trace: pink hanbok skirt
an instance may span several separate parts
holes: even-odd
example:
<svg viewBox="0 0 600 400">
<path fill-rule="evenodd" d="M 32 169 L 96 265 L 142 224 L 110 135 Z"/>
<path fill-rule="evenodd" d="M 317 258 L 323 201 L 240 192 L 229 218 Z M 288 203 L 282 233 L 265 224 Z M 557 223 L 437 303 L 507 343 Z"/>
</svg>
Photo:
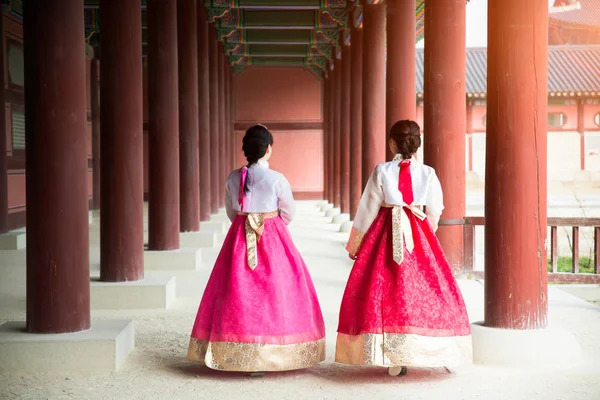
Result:
<svg viewBox="0 0 600 400">
<path fill-rule="evenodd" d="M 325 330 L 323 318 L 313 283 L 305 264 L 294 244 L 286 225 L 277 213 L 257 214 L 264 223 L 261 237 L 255 242 L 246 238 L 253 234 L 247 215 L 238 215 L 230 228 L 205 289 L 191 335 L 187 358 L 217 370 L 254 372 L 259 371 L 279 371 L 301 369 L 316 365 L 325 358 Z M 257 259 L 253 270 L 248 264 L 253 254 Z"/>
</svg>

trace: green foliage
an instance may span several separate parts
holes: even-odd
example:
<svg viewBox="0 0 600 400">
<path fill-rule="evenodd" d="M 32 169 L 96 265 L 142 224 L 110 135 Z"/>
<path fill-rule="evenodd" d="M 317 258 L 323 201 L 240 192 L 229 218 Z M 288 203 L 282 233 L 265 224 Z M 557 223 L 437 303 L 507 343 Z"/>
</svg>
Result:
<svg viewBox="0 0 600 400">
<path fill-rule="evenodd" d="M 562 273 L 568 273 L 572 272 L 572 257 L 559 257 L 557 264 L 557 272 Z M 579 273 L 593 273 L 594 271 L 593 258 L 587 257 L 579 257 Z M 548 272 L 552 272 L 551 260 L 548 257 Z"/>
</svg>

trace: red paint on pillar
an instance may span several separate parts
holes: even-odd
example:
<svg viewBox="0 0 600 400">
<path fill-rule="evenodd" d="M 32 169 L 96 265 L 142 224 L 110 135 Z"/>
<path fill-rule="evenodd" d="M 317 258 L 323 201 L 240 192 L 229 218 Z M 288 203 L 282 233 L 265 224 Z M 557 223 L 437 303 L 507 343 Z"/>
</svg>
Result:
<svg viewBox="0 0 600 400">
<path fill-rule="evenodd" d="M 177 0 L 148 0 L 147 7 L 148 32 L 149 120 L 148 142 L 149 160 L 149 198 L 148 221 L 148 250 L 171 250 L 179 248 L 180 213 L 179 160 L 179 126 L 177 36 Z"/>
<path fill-rule="evenodd" d="M 218 70 L 219 60 L 218 45 L 214 28 L 211 26 L 209 40 L 209 54 L 210 72 L 209 76 L 210 84 L 210 107 L 209 111 L 210 127 L 210 142 L 211 164 L 210 172 L 211 186 L 211 213 L 217 213 L 219 208 L 219 195 L 221 186 L 223 182 L 220 179 L 219 137 L 218 100 L 219 102 L 218 89 Z"/>
<path fill-rule="evenodd" d="M 375 5 L 364 5 L 363 10 L 363 99 L 362 105 L 363 119 L 362 123 L 363 129 L 363 154 L 362 173 L 363 187 L 365 186 L 375 167 L 385 161 L 386 144 L 386 60 L 385 52 L 386 30 L 385 24 L 386 16 L 386 4 L 377 4 Z"/>
<path fill-rule="evenodd" d="M 47 0 L 43 2 L 24 2 L 24 52 L 25 74 L 26 144 L 27 265 L 26 304 L 26 319 L 27 331 L 33 333 L 62 333 L 82 331 L 90 328 L 89 243 L 88 225 L 87 152 L 86 72 L 83 60 L 84 46 L 83 2 L 76 0 Z"/>
<path fill-rule="evenodd" d="M 352 65 L 351 69 L 352 75 L 351 94 L 350 144 L 350 212 L 351 218 L 353 221 L 358 209 L 363 190 L 362 181 L 362 115 L 363 49 L 363 32 L 362 28 L 353 27 L 351 33 L 351 59 Z"/>
<path fill-rule="evenodd" d="M 225 72 L 226 64 L 222 42 L 219 41 L 218 45 L 219 49 L 218 78 L 218 109 L 219 131 L 219 146 L 218 150 L 219 160 L 219 176 L 220 188 L 223 188 L 226 178 L 226 174 L 227 164 L 225 160 L 226 138 L 225 104 L 226 101 L 225 96 Z M 218 190 L 219 198 L 219 207 L 224 207 L 224 201 L 225 189 Z"/>
<path fill-rule="evenodd" d="M 390 138 L 389 133 L 393 124 L 399 120 L 409 119 L 416 120 L 416 51 L 415 47 L 416 33 L 415 4 L 409 1 L 401 0 L 387 0 L 387 52 L 386 105 L 386 137 Z M 386 146 L 386 160 L 391 160 L 394 156 L 388 146 Z"/>
<path fill-rule="evenodd" d="M 8 232 L 8 209 L 9 205 L 8 200 L 8 179 L 7 156 L 7 129 L 5 107 L 0 107 L 0 234 Z M 5 87 L 4 83 L 5 78 L 5 74 L 0 74 L 0 104 L 5 105 Z M 0 65 L 4 65 L 5 53 L 5 49 L 2 42 L 0 45 Z M 4 32 L 3 14 L 0 20 L 0 32 Z"/>
<path fill-rule="evenodd" d="M 211 172 L 212 164 L 210 114 L 210 73 L 209 54 L 210 40 L 207 10 L 202 4 L 197 7 L 197 22 L 198 34 L 197 38 L 198 50 L 198 65 L 199 125 L 199 173 L 200 195 L 200 221 L 209 221 L 211 213 Z"/>
<path fill-rule="evenodd" d="M 328 163 L 329 155 L 328 153 L 329 149 L 329 144 L 328 140 L 329 130 L 329 122 L 328 113 L 329 103 L 329 99 L 328 78 L 323 77 L 322 81 L 323 101 L 322 107 L 323 121 L 323 172 L 324 170 L 323 177 L 324 199 L 328 201 L 329 199 L 329 161 Z"/>
<path fill-rule="evenodd" d="M 103 29 L 101 45 L 101 95 L 100 99 L 101 117 L 101 271 L 101 281 L 139 281 L 144 278 L 143 257 L 144 241 L 143 230 L 144 226 L 143 149 L 142 47 L 140 0 L 129 0 L 117 2 L 110 0 L 101 0 L 99 14 L 101 21 L 107 21 Z"/>
<path fill-rule="evenodd" d="M 327 120 L 326 134 L 327 148 L 326 160 L 327 166 L 327 180 L 326 185 L 327 195 L 326 200 L 332 204 L 334 200 L 333 191 L 333 118 L 333 71 L 329 69 L 329 75 L 326 80 L 327 104 L 325 117 Z"/>
<path fill-rule="evenodd" d="M 345 46 L 343 50 L 341 69 L 342 74 L 341 83 L 341 97 L 340 106 L 341 110 L 340 141 L 340 148 L 339 148 L 341 167 L 340 168 L 340 188 L 341 192 L 340 199 L 340 204 L 341 212 L 345 214 L 350 214 L 350 117 L 351 111 L 350 107 L 351 99 L 351 87 L 352 83 L 351 76 L 351 50 L 349 46 Z"/>
<path fill-rule="evenodd" d="M 197 17 L 196 0 L 178 0 L 177 5 L 177 10 L 179 86 L 179 145 L 180 167 L 180 232 L 199 231 L 200 219 L 199 174 L 199 141 L 198 104 L 199 98 L 198 94 Z"/>
<path fill-rule="evenodd" d="M 444 193 L 444 203 L 445 207 L 442 218 L 447 219 L 459 219 L 465 217 L 465 174 L 466 93 L 465 89 L 466 73 L 465 29 L 466 9 L 466 2 L 451 0 L 427 0 L 425 12 L 425 25 L 429 28 L 425 29 L 424 104 L 424 162 L 436 170 Z M 463 269 L 463 230 L 461 226 L 441 226 L 436 234 L 455 273 Z"/>
<path fill-rule="evenodd" d="M 333 85 L 334 89 L 333 92 L 334 100 L 332 105 L 333 107 L 333 142 L 332 149 L 334 166 L 333 167 L 333 203 L 336 207 L 340 207 L 341 199 L 341 126 L 342 78 L 341 60 L 336 58 L 335 61 L 335 68 L 333 74 Z"/>
<path fill-rule="evenodd" d="M 486 217 L 485 246 L 485 326 L 509 329 L 534 329 L 547 327 L 547 109 L 548 11 L 546 2 L 524 2 L 517 0 L 490 0 L 488 7 L 488 58 L 485 213 Z"/>
<path fill-rule="evenodd" d="M 224 82 L 225 88 L 225 155 L 224 159 L 225 165 L 225 172 L 226 174 L 225 179 L 227 179 L 228 175 L 232 168 L 231 151 L 231 146 L 232 126 L 230 114 L 230 83 L 231 75 L 230 68 L 227 57 L 225 57 L 225 80 Z"/>
<path fill-rule="evenodd" d="M 92 166 L 93 176 L 92 197 L 92 210 L 99 210 L 101 206 L 100 195 L 101 184 L 100 177 L 101 168 L 100 161 L 100 76 L 100 66 L 98 58 L 91 61 L 91 72 L 90 76 L 91 86 L 91 106 L 92 128 Z"/>
</svg>

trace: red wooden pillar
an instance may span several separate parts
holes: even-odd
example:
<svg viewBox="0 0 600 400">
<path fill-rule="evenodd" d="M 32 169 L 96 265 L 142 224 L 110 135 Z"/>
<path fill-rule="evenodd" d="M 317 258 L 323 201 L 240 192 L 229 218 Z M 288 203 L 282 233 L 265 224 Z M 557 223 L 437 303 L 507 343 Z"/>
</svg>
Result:
<svg viewBox="0 0 600 400">
<path fill-rule="evenodd" d="M 329 105 L 328 109 L 329 127 L 328 139 L 329 157 L 329 202 L 334 205 L 335 199 L 335 192 L 334 188 L 335 184 L 335 159 L 334 155 L 335 139 L 335 98 L 335 70 L 330 70 L 328 82 L 329 86 Z"/>
<path fill-rule="evenodd" d="M 386 137 L 388 137 L 392 125 L 399 120 L 407 119 L 416 120 L 416 52 L 415 48 L 416 34 L 415 3 L 410 1 L 398 0 L 387 0 L 387 56 L 386 93 Z M 391 160 L 394 156 L 386 145 L 387 160 Z"/>
<path fill-rule="evenodd" d="M 179 158 L 179 125 L 178 80 L 177 27 L 177 0 L 148 0 L 147 7 L 148 29 L 148 65 L 149 107 L 149 178 L 148 249 L 153 250 L 170 250 L 179 248 L 180 213 Z"/>
<path fill-rule="evenodd" d="M 363 189 L 362 182 L 362 162 L 363 158 L 362 151 L 362 92 L 363 88 L 362 84 L 363 76 L 363 29 L 353 26 L 351 33 L 351 59 L 352 65 L 351 70 L 352 74 L 351 97 L 350 148 L 350 212 L 351 220 L 353 220 L 358 209 Z"/>
<path fill-rule="evenodd" d="M 83 60 L 84 46 L 83 2 L 79 0 L 48 0 L 41 2 L 24 2 L 24 38 L 26 137 L 27 274 L 26 324 L 28 333 L 57 333 L 76 332 L 90 328 L 88 201 L 87 175 L 88 169 L 86 131 L 87 120 L 86 103 L 86 74 Z"/>
<path fill-rule="evenodd" d="M 443 219 L 459 219 L 465 217 L 465 182 L 466 100 L 465 82 L 466 78 L 465 24 L 466 14 L 466 2 L 451 0 L 428 0 L 425 7 L 425 28 L 424 104 L 424 161 L 435 169 L 444 192 L 444 208 Z M 441 226 L 436 234 L 455 273 L 463 269 L 463 228 L 459 226 Z"/>
<path fill-rule="evenodd" d="M 230 66 L 229 69 L 229 123 L 230 130 L 229 133 L 229 143 L 228 147 L 230 164 L 230 169 L 232 170 L 236 168 L 235 151 L 235 100 L 234 77 L 234 72 L 233 67 Z"/>
<path fill-rule="evenodd" d="M 211 150 L 210 107 L 210 73 L 209 54 L 210 40 L 208 18 L 206 8 L 202 5 L 197 5 L 197 22 L 198 34 L 197 38 L 198 50 L 198 92 L 199 100 L 198 104 L 199 110 L 198 116 L 199 122 L 199 174 L 200 196 L 200 221 L 209 221 L 211 212 L 211 168 L 213 156 Z"/>
<path fill-rule="evenodd" d="M 101 120 L 101 281 L 132 281 L 144 279 L 143 262 L 144 237 L 143 232 L 144 223 L 143 216 L 143 125 L 141 4 L 141 0 L 128 0 L 117 2 L 110 0 L 100 0 L 100 19 L 104 21 L 101 45 L 101 96 L 100 100 Z"/>
<path fill-rule="evenodd" d="M 362 172 L 363 188 L 377 165 L 385 161 L 386 143 L 385 121 L 386 105 L 386 57 L 385 52 L 386 30 L 385 24 L 386 16 L 385 4 L 363 5 L 363 39 L 364 43 L 363 50 L 363 105 L 362 109 L 363 115 L 363 155 Z"/>
<path fill-rule="evenodd" d="M 225 110 L 224 118 L 225 122 L 225 136 L 224 134 L 225 143 L 224 147 L 225 179 L 227 179 L 228 175 L 231 170 L 231 153 L 230 149 L 231 141 L 231 130 L 230 107 L 230 68 L 228 56 L 225 55 L 224 59 L 225 67 L 225 75 L 224 86 L 225 100 L 224 104 Z"/>
<path fill-rule="evenodd" d="M 8 179 L 7 156 L 7 138 L 6 119 L 5 108 L 3 105 L 0 109 L 0 234 L 8 232 Z M 5 96 L 4 91 L 5 87 L 4 74 L 0 74 L 0 104 L 5 105 Z M 4 65 L 5 55 L 5 49 L 3 43 L 0 43 L 0 65 Z M 0 18 L 0 32 L 4 32 L 3 18 Z"/>
<path fill-rule="evenodd" d="M 179 88 L 179 139 L 180 161 L 180 232 L 198 231 L 200 220 L 199 169 L 198 97 L 197 15 L 196 0 L 178 0 L 177 5 Z"/>
<path fill-rule="evenodd" d="M 329 156 L 328 153 L 329 145 L 328 141 L 329 127 L 328 112 L 329 102 L 328 98 L 329 94 L 328 85 L 328 80 L 324 75 L 321 83 L 323 94 L 322 99 L 323 140 L 323 167 L 324 172 L 323 177 L 323 199 L 329 201 L 329 169 L 328 160 Z"/>
<path fill-rule="evenodd" d="M 350 214 L 350 144 L 351 92 L 352 81 L 351 78 L 351 50 L 350 46 L 344 46 L 341 68 L 342 75 L 341 82 L 341 100 L 340 104 L 341 110 L 341 121 L 340 140 L 341 144 L 339 150 L 341 157 L 340 177 L 341 183 L 341 200 L 340 205 L 341 209 L 341 213 Z"/>
<path fill-rule="evenodd" d="M 324 145 L 325 151 L 324 160 L 326 168 L 325 167 L 326 172 L 324 184 L 325 192 L 325 199 L 328 203 L 332 203 L 332 188 L 331 181 L 332 173 L 331 166 L 332 168 L 331 159 L 331 110 L 332 106 L 331 104 L 332 92 L 331 85 L 332 77 L 330 69 L 328 72 L 328 76 L 324 81 L 324 92 L 325 94 L 324 99 L 325 103 L 324 108 Z"/>
<path fill-rule="evenodd" d="M 217 213 L 219 208 L 219 193 L 223 183 L 220 181 L 219 154 L 219 142 L 218 81 L 218 66 L 219 62 L 218 47 L 214 26 L 210 27 L 209 46 L 209 55 L 210 71 L 209 75 L 210 83 L 210 107 L 209 111 L 210 127 L 210 142 L 211 164 L 210 174 L 211 184 L 211 213 Z"/>
<path fill-rule="evenodd" d="M 485 209 L 486 221 L 485 244 L 485 326 L 513 329 L 527 329 L 544 328 L 547 324 L 547 114 L 548 7 L 545 2 L 524 2 L 517 0 L 490 0 L 488 6 L 488 78 Z"/>
<path fill-rule="evenodd" d="M 98 59 L 93 59 L 91 62 L 91 74 L 90 78 L 91 88 L 91 106 L 92 128 L 92 160 L 93 182 L 92 209 L 96 210 L 100 209 L 101 202 L 100 201 L 100 167 L 100 107 L 100 64 Z"/>
<path fill-rule="evenodd" d="M 219 197 L 219 207 L 224 207 L 224 198 L 225 192 L 224 188 L 226 177 L 225 177 L 227 166 L 225 159 L 226 137 L 225 105 L 226 100 L 225 95 L 225 71 L 226 65 L 224 57 L 224 48 L 220 40 L 218 43 L 219 50 L 218 65 L 218 93 L 219 98 L 218 105 L 219 133 L 219 147 L 218 151 L 219 159 L 219 188 L 222 189 L 218 191 Z"/>
<path fill-rule="evenodd" d="M 333 93 L 333 138 L 332 153 L 334 162 L 333 173 L 333 194 L 335 207 L 340 207 L 341 203 L 341 135 L 342 131 L 341 127 L 342 117 L 341 109 L 342 97 L 342 66 L 341 59 L 335 58 L 335 66 L 333 80 L 334 78 L 333 84 L 334 88 Z M 337 54 L 337 49 L 334 50 Z"/>
</svg>

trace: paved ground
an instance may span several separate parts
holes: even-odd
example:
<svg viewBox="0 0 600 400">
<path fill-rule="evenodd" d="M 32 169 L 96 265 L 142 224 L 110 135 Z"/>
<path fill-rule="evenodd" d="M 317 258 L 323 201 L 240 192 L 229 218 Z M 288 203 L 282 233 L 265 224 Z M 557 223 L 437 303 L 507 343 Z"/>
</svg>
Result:
<svg viewBox="0 0 600 400">
<path fill-rule="evenodd" d="M 310 268 L 320 299 L 327 325 L 328 343 L 327 360 L 317 367 L 303 371 L 269 374 L 262 378 L 250 378 L 242 374 L 213 372 L 185 360 L 189 333 L 192 326 L 199 301 L 218 250 L 205 252 L 205 263 L 202 271 L 176 273 L 178 301 L 168 311 L 142 311 L 138 310 L 93 312 L 93 319 L 120 318 L 134 319 L 136 327 L 136 348 L 119 372 L 96 374 L 75 373 L 69 374 L 0 374 L 0 399 L 213 399 L 217 400 L 236 399 L 460 399 L 571 399 L 575 400 L 600 399 L 600 309 L 554 288 L 550 289 L 550 323 L 555 326 L 568 327 L 580 341 L 585 357 L 584 362 L 576 368 L 564 369 L 557 365 L 535 370 L 520 370 L 471 365 L 455 369 L 451 375 L 442 370 L 411 370 L 405 378 L 391 378 L 383 368 L 346 367 L 333 362 L 337 318 L 343 289 L 352 264 L 343 249 L 344 234 L 336 233 L 338 226 L 330 224 L 317 212 L 314 202 L 299 202 L 299 216 L 291 227 L 295 241 Z M 0 323 L 10 319 L 23 319 L 25 306 L 25 270 L 23 266 L 9 266 L 0 268 Z M 472 322 L 483 318 L 483 284 L 476 281 L 460 281 Z"/>
</svg>

